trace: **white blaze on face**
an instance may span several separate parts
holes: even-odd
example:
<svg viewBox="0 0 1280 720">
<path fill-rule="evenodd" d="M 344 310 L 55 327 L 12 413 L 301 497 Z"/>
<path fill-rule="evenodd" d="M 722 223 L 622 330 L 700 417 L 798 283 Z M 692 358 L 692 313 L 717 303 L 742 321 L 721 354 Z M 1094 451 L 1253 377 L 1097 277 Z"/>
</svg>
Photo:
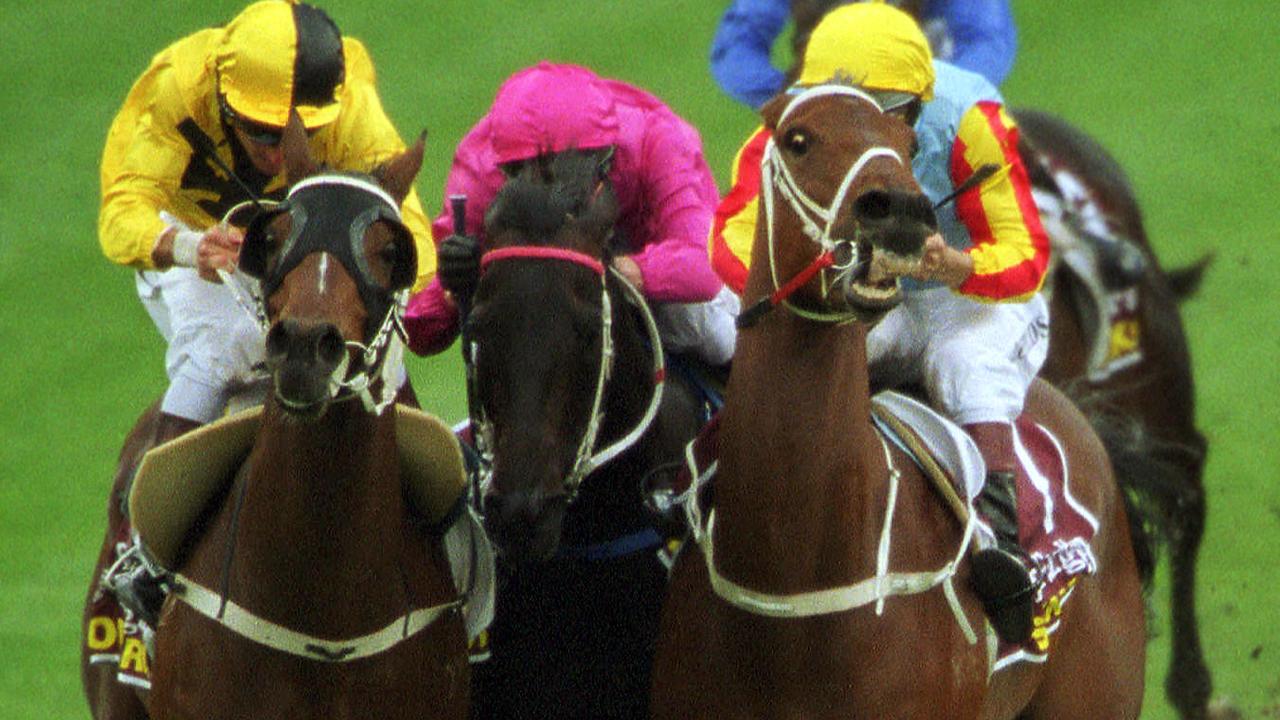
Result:
<svg viewBox="0 0 1280 720">
<path fill-rule="evenodd" d="M 330 255 L 327 253 L 321 253 L 318 275 L 318 293 L 322 295 L 326 292 L 327 286 L 327 279 L 329 272 L 329 263 Z"/>
</svg>

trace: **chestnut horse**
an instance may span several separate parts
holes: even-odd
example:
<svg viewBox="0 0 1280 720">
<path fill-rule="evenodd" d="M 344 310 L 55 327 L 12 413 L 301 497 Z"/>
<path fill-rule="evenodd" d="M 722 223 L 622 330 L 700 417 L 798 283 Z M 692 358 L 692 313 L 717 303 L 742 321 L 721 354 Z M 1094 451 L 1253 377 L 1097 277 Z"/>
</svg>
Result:
<svg viewBox="0 0 1280 720">
<path fill-rule="evenodd" d="M 967 531 L 907 455 L 881 437 L 872 423 L 866 347 L 868 328 L 900 297 L 894 283 L 871 283 L 859 258 L 877 266 L 884 257 L 917 262 L 932 225 L 920 219 L 924 198 L 909 169 L 912 131 L 857 88 L 833 85 L 775 99 L 762 111 L 775 143 L 765 154 L 772 171 L 764 182 L 761 211 L 744 298 L 748 309 L 781 287 L 792 292 L 784 307 L 741 332 L 720 421 L 718 466 L 711 509 L 675 562 L 654 661 L 654 718 L 806 717 L 989 718 L 1138 717 L 1143 692 L 1145 621 L 1142 583 L 1123 496 L 1116 485 L 1104 446 L 1086 419 L 1060 391 L 1038 381 L 1027 396 L 1026 413 L 1058 437 L 1068 463 L 1072 493 L 1101 523 L 1092 545 L 1100 569 L 1077 583 L 1046 663 L 1018 663 L 991 676 L 992 649 L 968 633 L 984 625 L 981 605 L 968 586 Z M 812 234 L 813 220 L 800 211 L 821 215 L 826 231 Z M 812 274 L 832 260 L 844 275 Z"/>
<path fill-rule="evenodd" d="M 1101 417 L 1136 418 L 1145 443 L 1142 473 L 1117 473 L 1127 493 L 1147 507 L 1156 536 L 1169 548 L 1171 656 L 1165 683 L 1166 695 L 1184 720 L 1206 718 L 1213 685 L 1200 643 L 1195 600 L 1196 565 L 1206 517 L 1203 475 L 1207 444 L 1196 424 L 1192 363 L 1177 304 L 1194 294 L 1209 258 L 1185 267 L 1162 271 L 1150 244 L 1134 189 L 1119 163 L 1091 136 L 1059 117 L 1040 110 L 1021 108 L 1012 111 L 1021 131 L 1019 151 L 1036 187 L 1053 195 L 1060 194 L 1053 175 L 1066 172 L 1088 194 L 1114 233 L 1132 242 L 1146 258 L 1147 269 L 1132 291 L 1134 340 L 1141 346 L 1126 367 L 1101 374 L 1092 357 L 1097 337 L 1113 330 L 1099 313 L 1083 279 L 1072 267 L 1055 262 L 1045 286 L 1050 296 L 1050 350 L 1041 375 L 1077 400 L 1105 411 Z M 793 58 L 802 58 L 809 35 L 827 11 L 850 0 L 791 0 Z M 909 1 L 894 3 L 919 19 L 925 3 Z M 1062 238 L 1047 224 L 1057 255 Z"/>
<path fill-rule="evenodd" d="M 484 521 L 498 552 L 499 581 L 489 660 L 473 668 L 476 717 L 647 718 L 650 667 L 667 572 L 656 553 L 661 543 L 642 502 L 641 480 L 649 469 L 676 461 L 700 425 L 700 401 L 678 372 L 670 372 L 651 313 L 642 296 L 610 268 L 611 240 L 618 208 L 607 178 L 607 159 L 572 150 L 529 167 L 506 183 L 486 212 L 486 243 L 481 276 L 463 332 L 473 388 L 472 423 L 482 460 Z"/>
<path fill-rule="evenodd" d="M 416 275 L 416 246 L 398 211 L 422 163 L 423 141 L 388 162 L 374 178 L 321 171 L 310 160 L 300 120 L 294 117 L 283 139 L 290 192 L 287 202 L 258 216 L 246 236 L 239 267 L 262 281 L 267 331 L 265 353 L 272 389 L 232 477 L 195 513 L 193 532 L 170 549 L 174 586 L 157 623 L 149 693 L 115 683 L 115 667 L 84 664 L 85 688 L 95 717 L 212 718 L 465 718 L 468 713 L 469 671 L 461 598 L 453 582 L 438 529 L 420 510 L 405 479 L 422 469 L 404 461 L 404 409 L 392 404 L 400 378 L 399 319 L 405 296 Z M 432 476 L 456 481 L 453 497 L 461 503 L 462 460 L 449 430 L 440 426 L 445 464 Z M 146 415 L 125 444 L 113 500 L 150 436 Z M 130 500 L 131 520 L 154 551 L 141 515 L 142 472 L 137 477 Z M 195 443 L 216 436 L 227 423 L 217 423 L 175 441 Z M 111 527 L 95 579 L 116 540 Z M 165 451 L 171 443 L 146 456 L 142 468 Z M 111 522 L 122 522 L 117 502 L 112 503 Z M 171 484 L 156 497 L 180 495 Z M 195 459 L 204 461 L 206 442 Z"/>
</svg>

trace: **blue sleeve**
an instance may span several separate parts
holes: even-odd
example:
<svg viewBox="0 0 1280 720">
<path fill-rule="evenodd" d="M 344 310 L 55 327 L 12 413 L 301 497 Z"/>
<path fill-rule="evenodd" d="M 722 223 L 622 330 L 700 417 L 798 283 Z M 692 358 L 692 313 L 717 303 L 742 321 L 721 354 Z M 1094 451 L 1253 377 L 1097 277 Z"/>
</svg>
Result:
<svg viewBox="0 0 1280 720">
<path fill-rule="evenodd" d="M 787 0 L 734 0 L 721 19 L 713 41 L 710 61 L 712 75 L 723 90 L 737 100 L 757 109 L 780 91 L 785 81 L 785 74 L 771 64 L 771 49 L 789 19 L 791 6 Z"/>
<path fill-rule="evenodd" d="M 1011 70 L 1016 49 L 1016 30 L 1012 13 L 1008 0 L 941 0 L 931 7 L 928 15 L 943 18 L 954 48 L 948 61 L 955 65 L 982 75 L 998 87 Z"/>
</svg>

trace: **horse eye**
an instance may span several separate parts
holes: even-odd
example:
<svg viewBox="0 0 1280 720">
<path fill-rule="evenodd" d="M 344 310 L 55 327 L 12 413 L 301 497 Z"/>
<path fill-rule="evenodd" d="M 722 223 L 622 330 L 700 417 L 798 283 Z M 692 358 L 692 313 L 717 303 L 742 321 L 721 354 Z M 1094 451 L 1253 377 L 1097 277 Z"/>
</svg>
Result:
<svg viewBox="0 0 1280 720">
<path fill-rule="evenodd" d="M 787 131 L 784 137 L 784 146 L 795 155 L 802 156 L 807 153 L 809 146 L 809 140 L 807 134 L 802 129 L 794 129 Z"/>
</svg>

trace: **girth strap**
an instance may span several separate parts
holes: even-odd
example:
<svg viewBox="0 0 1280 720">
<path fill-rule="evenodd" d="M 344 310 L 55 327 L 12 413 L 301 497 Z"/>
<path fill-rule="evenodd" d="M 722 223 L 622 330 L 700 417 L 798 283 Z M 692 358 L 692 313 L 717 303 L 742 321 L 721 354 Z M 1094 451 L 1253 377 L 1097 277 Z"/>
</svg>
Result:
<svg viewBox="0 0 1280 720">
<path fill-rule="evenodd" d="M 322 662 L 347 662 L 375 655 L 391 648 L 428 627 L 441 617 L 462 607 L 464 601 L 460 598 L 444 604 L 419 609 L 402 616 L 380 630 L 359 637 L 341 640 L 326 640 L 295 631 L 257 616 L 243 607 L 202 586 L 183 575 L 177 575 L 174 597 L 211 620 L 249 640 L 282 652 Z"/>
</svg>

